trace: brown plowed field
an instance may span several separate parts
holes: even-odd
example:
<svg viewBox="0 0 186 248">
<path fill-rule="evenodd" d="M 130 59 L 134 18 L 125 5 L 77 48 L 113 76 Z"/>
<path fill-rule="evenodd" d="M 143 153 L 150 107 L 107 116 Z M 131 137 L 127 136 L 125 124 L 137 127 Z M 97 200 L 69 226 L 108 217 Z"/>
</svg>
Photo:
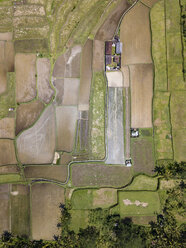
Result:
<svg viewBox="0 0 186 248">
<path fill-rule="evenodd" d="M 122 61 L 122 65 L 125 65 L 141 63 L 152 63 L 151 54 L 151 35 L 150 31 L 149 14 L 149 8 L 140 3 L 137 3 L 134 8 L 127 13 L 123 19 L 123 20 L 120 27 L 120 37 L 121 41 L 123 44 Z"/>
<path fill-rule="evenodd" d="M 160 0 L 141 0 L 141 2 L 150 7 L 152 7 L 155 3 L 159 1 Z"/>
<path fill-rule="evenodd" d="M 29 127 L 36 121 L 44 107 L 44 104 L 38 100 L 37 100 L 30 103 L 22 104 L 17 107 L 16 116 L 16 135 L 20 132 Z"/>
<path fill-rule="evenodd" d="M 0 186 L 0 221 L 0 233 L 2 234 L 4 230 L 10 231 L 10 229 L 9 222 L 10 224 L 9 217 L 9 185 L 7 184 L 3 184 L 1 185 Z"/>
<path fill-rule="evenodd" d="M 15 122 L 14 118 L 4 118 L 0 120 L 0 138 L 8 138 L 13 139 L 15 136 Z"/>
<path fill-rule="evenodd" d="M 133 141 L 131 145 L 132 149 L 131 148 L 131 153 L 133 161 L 133 168 L 136 173 L 145 173 L 150 175 L 154 174 L 153 169 L 154 171 L 154 163 L 153 144 L 153 140 L 149 138 L 148 139 L 142 138 L 134 140 Z"/>
<path fill-rule="evenodd" d="M 19 172 L 19 168 L 15 165 L 6 165 L 4 166 L 0 166 L 0 174 L 11 174 L 18 173 Z"/>
<path fill-rule="evenodd" d="M 77 118 L 77 107 L 71 106 L 67 106 L 63 107 L 58 107 L 56 108 L 57 124 L 57 150 L 71 152 L 73 148 L 75 139 L 75 134 Z"/>
<path fill-rule="evenodd" d="M 78 104 L 80 105 L 89 104 L 89 100 L 90 90 L 92 75 L 92 64 L 93 46 L 93 41 L 89 40 L 88 39 L 84 47 L 83 48 L 81 62 L 81 77 L 80 82 L 79 99 Z"/>
<path fill-rule="evenodd" d="M 0 165 L 6 165 L 17 164 L 15 153 L 14 143 L 13 140 L 5 139 L 0 139 Z"/>
<path fill-rule="evenodd" d="M 38 239 L 51 240 L 53 239 L 53 235 L 58 235 L 59 231 L 56 226 L 59 221 L 60 223 L 60 218 L 61 214 L 60 212 L 59 205 L 60 203 L 64 203 L 64 190 L 62 187 L 52 184 L 47 183 L 43 184 L 39 183 L 32 186 L 32 195 L 31 199 L 32 203 L 32 238 L 37 240 Z"/>
<path fill-rule="evenodd" d="M 129 8 L 130 4 L 125 0 L 121 0 L 117 5 L 116 7 L 108 17 L 98 31 L 95 37 L 96 40 L 103 40 L 101 41 L 111 40 L 113 37 L 117 27 L 120 19 L 123 13 Z"/>
<path fill-rule="evenodd" d="M 7 71 L 5 66 L 4 64 L 0 64 L 0 83 L 1 81 L 0 86 L 0 94 L 4 93 L 6 91 L 7 87 L 7 79 L 6 75 Z M 1 47 L 0 45 L 0 49 L 1 51 Z M 1 53 L 0 55 L 1 57 Z"/>
<path fill-rule="evenodd" d="M 152 106 L 153 84 L 153 68 L 152 64 L 144 64 L 140 65 L 132 65 L 130 66 L 131 90 L 131 127 L 136 128 L 143 128 L 152 127 Z"/>
<path fill-rule="evenodd" d="M 15 59 L 16 80 L 16 101 L 19 102 L 24 102 L 31 101 L 35 96 L 36 98 L 36 79 L 35 74 L 36 76 L 36 70 L 35 66 L 36 62 L 36 55 L 34 54 L 16 54 Z"/>
<path fill-rule="evenodd" d="M 74 46 L 74 47 L 58 57 L 54 66 L 53 75 L 54 77 L 71 78 L 79 78 L 80 76 L 80 69 L 81 51 L 81 46 L 78 45 Z"/>
<path fill-rule="evenodd" d="M 56 136 L 55 129 L 55 111 L 53 105 L 49 105 L 45 110 L 42 115 L 33 127 L 21 133 L 21 134 L 17 139 L 17 148 L 18 154 L 20 161 L 24 164 L 48 164 L 52 163 L 54 155 L 55 147 Z"/>
<path fill-rule="evenodd" d="M 93 71 L 97 72 L 98 71 L 102 71 L 104 70 L 104 66 L 105 60 L 104 62 L 105 46 L 105 42 L 103 41 L 98 40 L 94 40 L 93 47 L 93 62 L 92 67 L 93 65 Z"/>
<path fill-rule="evenodd" d="M 46 58 L 40 58 L 38 59 L 37 60 L 37 83 L 38 95 L 41 100 L 45 103 L 47 104 L 51 101 L 52 95 L 53 97 L 54 92 L 50 85 L 50 69 L 51 65 L 50 64 L 50 60 Z"/>
<path fill-rule="evenodd" d="M 55 165 L 43 166 L 39 165 L 41 166 L 33 166 L 25 167 L 24 172 L 26 177 L 29 178 L 44 178 L 51 179 L 63 182 L 66 180 L 67 176 L 67 166 L 61 165 Z"/>
</svg>

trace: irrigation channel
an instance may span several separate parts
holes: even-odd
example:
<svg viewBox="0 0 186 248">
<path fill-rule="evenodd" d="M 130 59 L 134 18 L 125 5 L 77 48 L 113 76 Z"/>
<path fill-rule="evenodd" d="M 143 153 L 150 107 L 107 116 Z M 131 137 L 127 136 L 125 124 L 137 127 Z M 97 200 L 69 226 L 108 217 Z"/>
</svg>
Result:
<svg viewBox="0 0 186 248">
<path fill-rule="evenodd" d="M 80 164 L 80 167 L 82 163 L 93 163 L 106 162 L 108 159 L 108 146 L 109 148 L 107 132 L 108 126 L 108 96 L 109 92 L 108 85 L 108 81 L 106 87 L 105 106 L 105 141 L 106 147 L 105 145 L 106 154 L 104 159 L 100 160 L 91 160 L 75 161 L 71 161 L 67 166 L 67 175 L 68 175 L 65 181 L 66 182 L 61 182 L 54 180 L 50 179 L 46 179 L 42 178 L 34 179 L 31 181 L 31 184 L 43 182 L 53 183 L 62 186 L 67 185 L 70 179 L 70 171 L 71 165 L 76 164 Z M 123 14 L 120 19 L 118 26 L 116 30 L 115 35 L 118 33 L 120 25 L 125 15 L 136 5 L 139 0 L 136 0 Z M 106 71 L 105 74 L 105 79 L 107 79 L 106 75 Z M 123 158 L 121 162 L 123 162 Z"/>
</svg>

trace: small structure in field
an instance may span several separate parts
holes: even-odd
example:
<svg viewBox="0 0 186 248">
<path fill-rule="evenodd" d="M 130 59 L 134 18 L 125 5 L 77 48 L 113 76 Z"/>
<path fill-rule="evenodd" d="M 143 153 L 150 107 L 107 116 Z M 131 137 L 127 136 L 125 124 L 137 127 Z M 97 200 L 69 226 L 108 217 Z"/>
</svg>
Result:
<svg viewBox="0 0 186 248">
<path fill-rule="evenodd" d="M 122 44 L 119 40 L 117 43 L 116 41 L 116 54 L 121 54 L 122 52 Z"/>
<path fill-rule="evenodd" d="M 105 43 L 105 70 L 108 71 L 116 71 L 120 69 L 121 67 L 121 62 L 122 44 L 118 36 L 115 36 L 113 40 L 107 41 Z"/>
<path fill-rule="evenodd" d="M 131 137 L 134 138 L 139 137 L 139 129 L 135 128 L 131 128 Z"/>
<path fill-rule="evenodd" d="M 132 162 L 131 159 L 127 159 L 126 161 L 125 159 L 125 164 L 127 167 L 131 167 L 132 166 Z"/>
<path fill-rule="evenodd" d="M 111 55 L 107 55 L 106 54 L 105 59 L 106 66 L 112 63 L 112 56 Z"/>
</svg>

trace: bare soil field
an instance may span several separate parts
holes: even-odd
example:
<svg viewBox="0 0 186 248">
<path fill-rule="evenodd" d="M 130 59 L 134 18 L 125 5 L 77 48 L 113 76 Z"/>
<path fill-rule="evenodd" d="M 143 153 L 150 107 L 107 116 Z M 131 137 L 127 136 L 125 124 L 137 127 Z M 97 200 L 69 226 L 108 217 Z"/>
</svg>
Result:
<svg viewBox="0 0 186 248">
<path fill-rule="evenodd" d="M 56 89 L 56 93 L 55 102 L 57 105 L 62 105 L 63 98 L 64 94 L 64 79 L 57 79 L 55 80 L 54 80 L 53 84 Z"/>
<path fill-rule="evenodd" d="M 41 53 L 47 53 L 48 51 L 48 40 L 46 39 L 32 39 L 28 40 L 17 40 L 14 42 L 15 52 L 20 53 L 35 53 L 39 51 Z"/>
<path fill-rule="evenodd" d="M 78 104 L 79 94 L 79 90 L 80 80 L 77 78 L 65 78 L 64 81 L 64 93 L 63 98 L 62 105 L 76 105 Z"/>
<path fill-rule="evenodd" d="M 6 73 L 9 72 L 13 72 L 14 70 L 14 47 L 13 42 L 9 41 L 0 41 L 0 79 L 1 83 L 0 88 L 0 94 L 5 92 L 6 90 L 7 84 Z"/>
<path fill-rule="evenodd" d="M 108 83 L 108 87 L 123 87 L 123 75 L 121 71 L 109 71 L 111 72 L 106 72 L 106 75 Z"/>
<path fill-rule="evenodd" d="M 96 164 L 98 165 L 92 164 L 81 164 L 77 165 L 72 165 L 72 183 L 74 186 L 81 187 L 87 186 L 96 187 L 112 186 L 113 187 L 120 187 L 124 186 L 130 182 L 132 178 L 132 173 L 130 168 L 119 166 L 113 165 L 115 166 L 102 165 Z"/>
<path fill-rule="evenodd" d="M 19 102 L 26 102 L 32 100 L 35 96 L 36 98 L 36 79 L 35 74 L 36 76 L 36 70 L 35 66 L 36 62 L 36 55 L 34 54 L 25 54 L 17 53 L 15 57 L 15 61 L 16 79 L 16 101 Z"/>
<path fill-rule="evenodd" d="M 89 100 L 91 83 L 92 75 L 92 66 L 93 48 L 93 41 L 89 40 L 88 39 L 82 51 L 81 66 L 81 76 L 80 83 L 79 98 L 78 105 L 89 105 Z"/>
<path fill-rule="evenodd" d="M 64 54 L 60 55 L 57 59 L 54 67 L 53 74 L 54 77 L 71 78 L 79 78 L 80 76 L 80 69 L 81 51 L 81 46 L 77 45 L 78 46 L 75 46 Z"/>
<path fill-rule="evenodd" d="M 44 104 L 38 100 L 28 103 L 19 105 L 18 106 L 16 110 L 16 135 L 19 135 L 17 134 L 25 129 L 29 128 L 39 117 L 39 116 L 44 108 Z"/>
<path fill-rule="evenodd" d="M 14 143 L 13 140 L 5 139 L 0 139 L 0 165 L 6 165 L 17 164 L 15 153 Z"/>
<path fill-rule="evenodd" d="M 7 41 L 12 40 L 12 32 L 7 32 L 3 33 L 0 33 L 0 40 Z"/>
<path fill-rule="evenodd" d="M 153 144 L 153 140 L 149 138 L 150 139 L 146 139 L 142 138 L 141 139 L 133 140 L 132 144 L 131 145 L 131 154 L 133 162 L 133 167 L 135 172 L 140 173 L 140 172 L 143 173 L 150 175 L 155 174 L 153 173 L 154 165 L 154 159 Z"/>
<path fill-rule="evenodd" d="M 24 164 L 48 164 L 52 162 L 53 161 L 55 146 L 55 113 L 53 105 L 49 105 L 45 110 L 38 121 L 36 122 L 34 126 L 27 130 L 22 133 L 21 134 L 17 139 L 17 144 L 18 154 L 20 161 Z"/>
<path fill-rule="evenodd" d="M 124 87 L 130 87 L 130 74 L 129 67 L 127 66 L 123 66 L 122 65 L 121 70 L 123 74 L 123 83 Z"/>
<path fill-rule="evenodd" d="M 51 100 L 54 93 L 54 92 L 50 85 L 50 71 L 51 67 L 50 60 L 46 58 L 38 58 L 37 61 L 36 65 L 37 67 L 37 83 L 38 95 L 41 100 L 45 103 L 49 103 Z"/>
<path fill-rule="evenodd" d="M 0 94 L 4 93 L 6 91 L 7 87 L 7 82 L 6 71 L 7 73 L 6 66 L 4 64 L 0 63 L 0 83 L 1 81 L 0 88 Z M 1 50 L 1 44 L 0 46 L 0 52 Z M 1 57 L 1 53 L 0 55 Z"/>
<path fill-rule="evenodd" d="M 60 218 L 61 214 L 60 212 L 59 205 L 60 203 L 64 203 L 64 190 L 62 187 L 52 184 L 46 183 L 44 184 L 37 184 L 33 185 L 31 190 L 32 194 L 31 193 L 32 203 L 32 238 L 38 240 L 40 239 L 51 240 L 53 239 L 53 235 L 58 235 L 59 231 L 56 226 L 59 221 L 60 223 Z"/>
<path fill-rule="evenodd" d="M 4 63 L 4 59 L 5 55 L 4 57 L 5 50 L 4 52 L 5 49 L 4 47 L 5 45 L 5 41 L 0 41 L 0 64 L 3 64 Z"/>
<path fill-rule="evenodd" d="M 98 72 L 103 71 L 105 66 L 104 67 L 105 61 L 104 62 L 105 46 L 105 42 L 103 41 L 98 40 L 94 40 L 93 47 L 93 60 L 92 64 L 93 70 L 94 72 Z"/>
<path fill-rule="evenodd" d="M 29 236 L 30 232 L 30 190 L 29 186 L 25 185 L 17 184 L 19 185 L 14 184 L 16 185 L 12 185 L 10 194 L 11 206 L 11 232 L 16 235 L 25 235 Z"/>
<path fill-rule="evenodd" d="M 0 138 L 5 138 L 14 139 L 15 135 L 15 122 L 14 118 L 4 118 L 0 120 Z"/>
<path fill-rule="evenodd" d="M 0 174 L 11 174 L 18 173 L 19 172 L 19 168 L 15 165 L 3 165 L 5 166 L 0 166 Z"/>
<path fill-rule="evenodd" d="M 19 132 L 23 131 L 23 130 L 28 128 L 33 125 L 33 124 L 39 117 L 44 107 L 44 104 L 38 100 L 36 100 L 34 101 L 29 103 L 18 105 L 16 113 L 16 134 L 17 136 Z"/>
<path fill-rule="evenodd" d="M 67 166 L 63 165 L 50 165 L 46 166 L 42 165 L 44 166 L 33 166 L 25 167 L 24 171 L 26 178 L 44 178 L 51 179 L 63 182 L 66 180 L 67 176 Z"/>
<path fill-rule="evenodd" d="M 155 3 L 159 1 L 160 0 L 142 0 L 140 1 L 149 7 L 152 7 Z"/>
<path fill-rule="evenodd" d="M 72 158 L 73 159 L 71 154 L 67 153 L 63 153 L 60 159 L 60 163 L 58 164 L 63 165 L 67 165 L 71 160 L 72 162 Z"/>
<path fill-rule="evenodd" d="M 131 65 L 130 67 L 131 83 L 131 126 L 134 128 L 143 128 L 152 127 L 152 107 L 153 85 L 153 68 L 152 64 L 148 64 L 144 65 Z"/>
<path fill-rule="evenodd" d="M 57 150 L 65 151 L 70 152 L 73 150 L 75 136 L 77 117 L 77 107 L 71 106 L 66 106 L 62 107 L 58 107 L 56 108 L 57 126 Z"/>
<path fill-rule="evenodd" d="M 14 72 L 14 60 L 15 56 L 14 51 L 14 43 L 10 41 L 6 41 L 8 42 L 5 42 L 5 62 L 7 69 L 8 72 Z"/>
<path fill-rule="evenodd" d="M 0 221 L 0 233 L 2 234 L 4 230 L 10 231 L 9 210 L 9 184 L 3 184 L 1 185 L 0 186 Z"/>
<path fill-rule="evenodd" d="M 113 37 L 117 27 L 120 19 L 123 13 L 129 8 L 130 4 L 125 0 L 119 2 L 116 7 L 111 13 L 100 28 L 97 33 L 95 37 L 95 39 L 104 41 L 109 40 L 111 40 Z"/>
<path fill-rule="evenodd" d="M 120 37 L 121 41 L 124 45 L 123 44 L 122 62 L 122 66 L 125 65 L 143 63 L 152 63 L 151 54 L 151 35 L 150 31 L 149 14 L 149 8 L 140 3 L 137 3 L 134 8 L 127 13 L 123 19 L 120 28 Z"/>
</svg>

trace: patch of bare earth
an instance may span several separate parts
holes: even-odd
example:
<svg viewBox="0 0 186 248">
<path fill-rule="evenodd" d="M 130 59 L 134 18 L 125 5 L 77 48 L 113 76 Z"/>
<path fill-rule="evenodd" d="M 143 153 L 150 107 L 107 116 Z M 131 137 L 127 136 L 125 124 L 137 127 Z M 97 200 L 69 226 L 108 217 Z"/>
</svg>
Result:
<svg viewBox="0 0 186 248">
<path fill-rule="evenodd" d="M 55 111 L 53 105 L 49 105 L 45 110 L 40 118 L 35 124 L 34 126 L 23 132 L 21 134 L 17 139 L 17 146 L 18 156 L 20 160 L 23 164 L 48 164 L 52 163 L 54 157 L 55 145 L 56 138 L 55 129 Z"/>
<path fill-rule="evenodd" d="M 54 66 L 53 75 L 54 77 L 71 78 L 79 78 L 80 76 L 80 68 L 81 50 L 81 46 L 77 45 L 70 49 L 65 53 L 61 55 L 58 57 Z"/>
<path fill-rule="evenodd" d="M 10 231 L 10 227 L 9 214 L 9 184 L 4 184 L 0 185 L 0 221 L 0 233 L 2 234 L 4 230 Z"/>
<path fill-rule="evenodd" d="M 89 105 L 90 88 L 91 84 L 92 74 L 92 64 L 93 46 L 93 41 L 89 40 L 88 39 L 84 47 L 83 48 L 81 62 L 81 76 L 80 83 L 79 98 L 78 104 L 79 106 L 79 110 L 81 105 Z"/>
<path fill-rule="evenodd" d="M 101 40 L 103 41 L 110 40 L 112 39 L 114 35 L 120 19 L 122 15 L 130 6 L 130 5 L 127 0 L 123 0 L 118 3 L 116 7 L 111 13 L 100 28 L 97 33 L 95 37 L 96 40 Z"/>
<path fill-rule="evenodd" d="M 28 103 L 19 105 L 18 106 L 16 110 L 16 135 L 19 135 L 17 134 L 25 129 L 29 128 L 38 118 L 44 108 L 44 104 L 38 100 Z"/>
<path fill-rule="evenodd" d="M 16 79 L 16 101 L 19 102 L 24 102 L 31 101 L 36 96 L 36 55 L 34 54 L 25 54 L 17 53 L 15 57 L 15 61 Z"/>
<path fill-rule="evenodd" d="M 57 126 L 57 150 L 71 152 L 73 149 L 75 138 L 75 134 L 77 118 L 77 107 L 73 106 L 66 106 L 62 107 L 58 107 L 56 108 Z"/>
<path fill-rule="evenodd" d="M 25 167 L 24 171 L 26 178 L 44 178 L 51 179 L 63 182 L 66 180 L 67 176 L 67 166 L 63 165 L 50 165 L 46 166 L 45 165 L 41 166 L 31 166 Z"/>
<path fill-rule="evenodd" d="M 143 64 L 141 65 L 130 65 L 131 87 L 131 126 L 134 128 L 143 128 L 152 127 L 152 107 L 153 85 L 153 68 L 152 64 Z"/>
<path fill-rule="evenodd" d="M 62 187 L 52 184 L 44 183 L 46 184 L 36 184 L 32 186 L 32 199 L 31 197 L 32 205 L 32 238 L 37 240 L 41 239 L 48 240 L 52 240 L 54 235 L 56 235 L 60 234 L 59 231 L 56 226 L 59 221 L 60 223 L 60 218 L 61 214 L 60 212 L 59 205 L 60 203 L 64 203 L 64 190 Z"/>
<path fill-rule="evenodd" d="M 15 155 L 15 151 L 14 142 L 13 140 L 5 139 L 0 139 L 0 165 L 6 165 L 17 164 L 16 156 Z"/>
<path fill-rule="evenodd" d="M 6 138 L 13 139 L 15 136 L 15 122 L 14 118 L 4 118 L 0 120 L 0 138 Z"/>
<path fill-rule="evenodd" d="M 105 60 L 104 62 L 105 46 L 105 42 L 103 41 L 98 40 L 94 40 L 93 47 L 93 61 L 92 63 L 93 71 L 97 72 L 98 71 L 103 71 L 105 66 L 104 67 Z"/>
<path fill-rule="evenodd" d="M 3 165 L 5 166 L 0 166 L 0 174 L 10 174 L 19 173 L 19 169 L 18 166 L 14 165 Z"/>
<path fill-rule="evenodd" d="M 120 37 L 121 41 L 124 45 L 123 44 L 122 61 L 122 66 L 125 65 L 143 63 L 152 63 L 151 54 L 151 38 L 149 18 L 149 8 L 145 6 L 139 2 L 126 14 L 122 21 L 120 28 Z"/>
<path fill-rule="evenodd" d="M 38 95 L 41 100 L 46 104 L 50 102 L 54 93 L 54 92 L 50 85 L 50 70 L 51 66 L 50 64 L 50 60 L 46 58 L 38 58 L 37 61 L 37 83 Z"/>
</svg>

